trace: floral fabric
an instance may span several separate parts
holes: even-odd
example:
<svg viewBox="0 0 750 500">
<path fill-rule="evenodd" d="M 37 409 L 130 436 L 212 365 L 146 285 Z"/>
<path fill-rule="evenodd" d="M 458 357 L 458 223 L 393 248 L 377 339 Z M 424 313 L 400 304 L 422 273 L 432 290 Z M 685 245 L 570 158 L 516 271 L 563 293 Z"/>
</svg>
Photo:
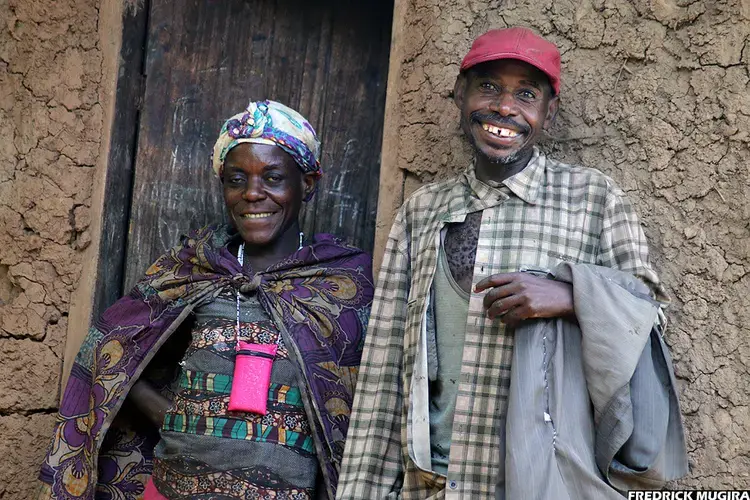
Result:
<svg viewBox="0 0 750 500">
<path fill-rule="evenodd" d="M 243 269 L 226 247 L 233 237 L 224 226 L 203 228 L 193 233 L 157 260 L 133 290 L 106 311 L 90 331 L 76 358 L 62 401 L 50 446 L 40 474 L 42 497 L 66 499 L 93 499 L 98 487 L 109 490 L 108 498 L 135 499 L 142 495 L 145 473 L 134 475 L 130 471 L 149 466 L 154 442 L 140 438 L 131 438 L 132 447 L 118 463 L 133 462 L 118 474 L 107 469 L 105 439 L 130 389 L 159 349 L 196 307 L 210 302 L 225 289 L 257 290 L 259 301 L 292 347 L 302 372 L 307 406 L 314 407 L 315 420 L 310 423 L 315 447 L 329 496 L 334 496 L 351 411 L 353 386 L 360 359 L 365 328 L 373 293 L 370 256 L 329 235 L 317 235 L 312 243 L 266 271 L 256 273 Z"/>
</svg>

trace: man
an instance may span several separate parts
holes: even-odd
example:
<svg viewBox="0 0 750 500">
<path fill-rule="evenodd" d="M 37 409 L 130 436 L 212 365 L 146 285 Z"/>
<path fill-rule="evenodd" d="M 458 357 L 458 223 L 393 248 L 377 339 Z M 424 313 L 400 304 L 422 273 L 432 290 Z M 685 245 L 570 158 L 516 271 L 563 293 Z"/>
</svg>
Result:
<svg viewBox="0 0 750 500">
<path fill-rule="evenodd" d="M 462 130 L 476 152 L 474 162 L 458 178 L 420 188 L 401 208 L 390 232 L 370 320 L 338 493 L 340 499 L 527 498 L 549 499 L 618 497 L 615 488 L 652 487 L 685 472 L 684 443 L 669 359 L 657 334 L 649 341 L 659 310 L 658 301 L 667 297 L 649 262 L 647 243 L 631 204 L 613 181 L 596 170 L 563 164 L 546 157 L 536 146 L 544 129 L 553 123 L 560 103 L 560 54 L 555 46 L 525 28 L 490 31 L 477 39 L 463 61 L 453 90 Z M 655 423 L 635 411 L 645 408 L 663 418 Z M 668 472 L 651 473 L 666 455 Z M 619 438 L 601 436 L 606 423 Z M 628 410 L 610 413 L 615 400 Z M 660 444 L 644 452 L 648 439 Z M 663 454 L 664 441 L 677 444 Z M 641 391 L 641 382 L 660 387 Z M 606 387 L 606 380 L 618 380 L 615 388 Z M 611 348 L 624 337 L 623 347 Z M 535 414 L 537 401 L 544 409 Z"/>
</svg>

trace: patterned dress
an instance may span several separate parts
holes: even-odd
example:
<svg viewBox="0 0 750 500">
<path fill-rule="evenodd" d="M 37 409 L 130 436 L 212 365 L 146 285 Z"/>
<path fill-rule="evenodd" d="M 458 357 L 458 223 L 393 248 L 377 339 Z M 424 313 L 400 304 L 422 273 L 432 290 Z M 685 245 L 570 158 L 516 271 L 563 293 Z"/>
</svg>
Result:
<svg viewBox="0 0 750 500">
<path fill-rule="evenodd" d="M 370 256 L 330 235 L 315 234 L 305 246 L 268 270 L 253 275 L 243 268 L 227 247 L 235 236 L 227 225 L 205 227 L 191 233 L 158 259 L 130 292 L 105 311 L 90 329 L 72 367 L 48 450 L 41 468 L 39 498 L 74 500 L 139 500 L 152 477 L 155 450 L 159 468 L 152 479 L 164 496 L 195 498 L 305 498 L 311 497 L 334 499 L 373 288 Z M 234 363 L 232 347 L 221 345 L 234 342 L 235 290 L 255 291 L 242 307 L 243 335 L 268 333 L 268 342 L 275 342 L 276 328 L 282 331 L 284 343 L 272 374 L 273 389 L 269 406 L 271 418 L 225 411 Z M 139 377 L 153 381 L 148 372 L 155 366 L 170 374 L 191 343 L 174 389 L 180 394 L 160 436 L 154 433 L 144 418 L 130 418 L 125 398 Z M 283 377 L 285 358 L 296 376 Z M 209 347 L 201 330 L 213 337 L 217 340 Z M 196 336 L 185 334 L 191 325 Z"/>
<path fill-rule="evenodd" d="M 230 292 L 196 310 L 196 320 L 192 330 L 192 340 L 182 360 L 178 378 L 170 389 L 176 395 L 161 430 L 161 439 L 155 449 L 153 480 L 156 487 L 163 495 L 171 499 L 229 498 L 260 499 L 268 498 L 301 500 L 313 498 L 319 468 L 309 424 L 298 384 L 298 370 L 273 323 L 264 311 L 255 294 L 242 296 L 240 319 L 240 340 L 261 344 L 280 344 L 273 364 L 266 415 L 227 410 L 234 368 L 236 336 L 236 297 Z"/>
</svg>

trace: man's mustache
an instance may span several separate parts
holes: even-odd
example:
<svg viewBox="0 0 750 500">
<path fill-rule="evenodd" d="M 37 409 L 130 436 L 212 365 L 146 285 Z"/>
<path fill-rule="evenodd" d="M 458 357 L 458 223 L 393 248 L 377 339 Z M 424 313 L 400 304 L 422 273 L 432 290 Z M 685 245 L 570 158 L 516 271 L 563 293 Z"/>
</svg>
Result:
<svg viewBox="0 0 750 500">
<path fill-rule="evenodd" d="M 471 121 L 490 123 L 497 126 L 506 126 L 506 128 L 511 128 L 521 133 L 526 134 L 530 132 L 530 126 L 519 124 L 510 118 L 502 116 L 496 113 L 488 113 L 480 111 L 475 111 L 470 114 Z"/>
</svg>

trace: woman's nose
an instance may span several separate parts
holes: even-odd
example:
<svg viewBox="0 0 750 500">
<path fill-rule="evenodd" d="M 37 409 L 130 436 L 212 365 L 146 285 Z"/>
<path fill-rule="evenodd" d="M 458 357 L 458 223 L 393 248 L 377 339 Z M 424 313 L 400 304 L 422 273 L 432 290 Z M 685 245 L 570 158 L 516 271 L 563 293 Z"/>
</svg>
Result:
<svg viewBox="0 0 750 500">
<path fill-rule="evenodd" d="M 243 193 L 243 199 L 249 202 L 259 201 L 266 198 L 266 194 L 263 188 L 263 184 L 262 180 L 249 178 L 247 184 Z"/>
</svg>

